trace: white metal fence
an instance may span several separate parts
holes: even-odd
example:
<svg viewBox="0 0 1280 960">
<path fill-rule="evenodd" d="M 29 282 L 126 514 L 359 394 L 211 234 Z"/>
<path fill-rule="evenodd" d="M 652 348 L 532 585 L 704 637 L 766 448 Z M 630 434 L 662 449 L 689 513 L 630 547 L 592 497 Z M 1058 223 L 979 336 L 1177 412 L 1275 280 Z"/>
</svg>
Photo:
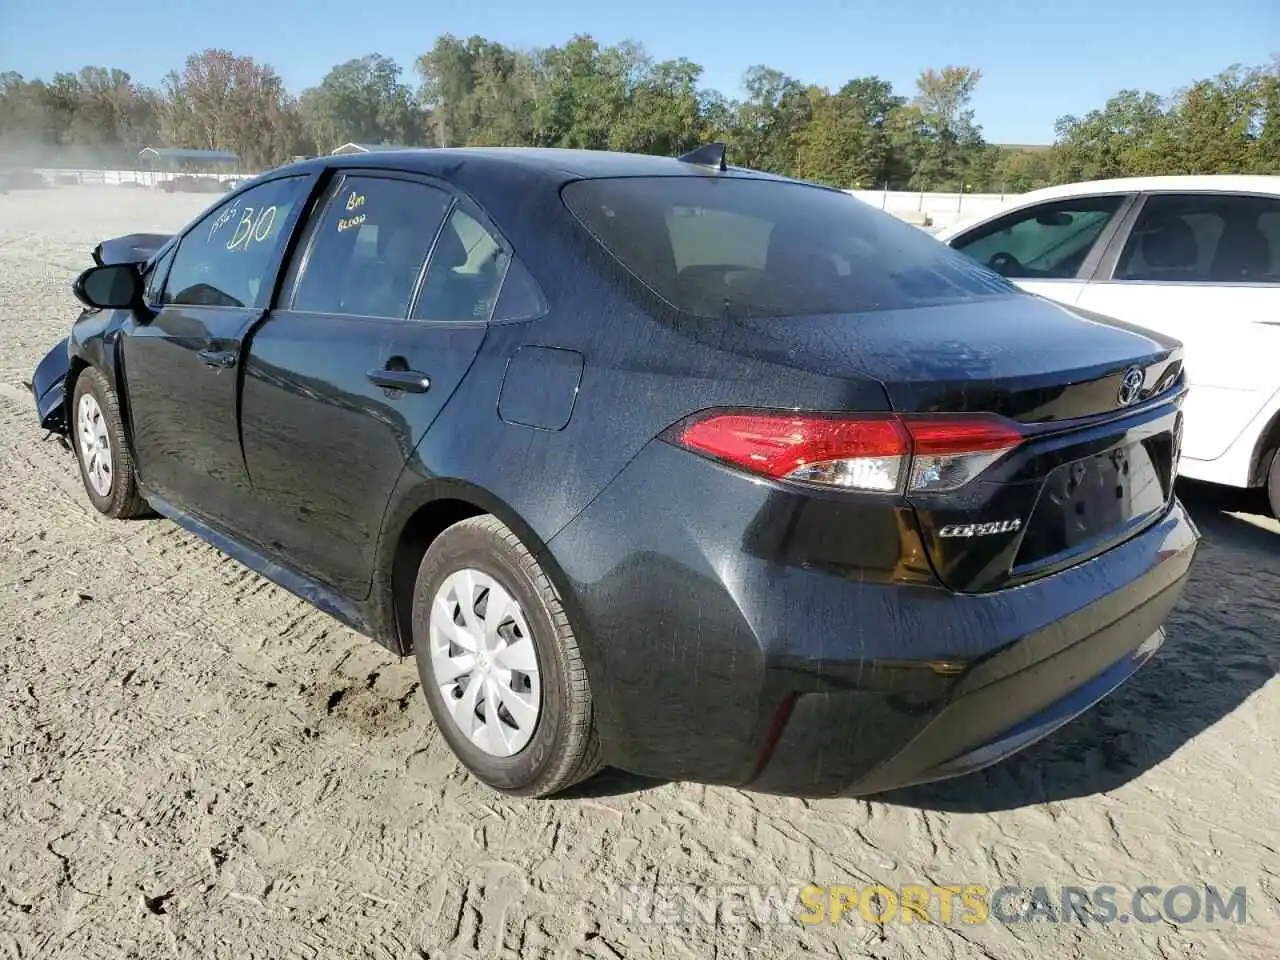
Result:
<svg viewBox="0 0 1280 960">
<path fill-rule="evenodd" d="M 222 181 L 242 179 L 245 175 L 228 173 L 203 173 L 176 171 L 79 169 L 46 168 L 33 171 L 51 185 L 74 185 L 118 186 L 123 185 L 154 186 L 181 176 Z"/>
<path fill-rule="evenodd" d="M 1016 194 L 947 193 L 936 192 L 848 190 L 850 194 L 865 202 L 918 225 L 940 229 L 956 223 L 964 219 L 1000 209 L 1003 205 L 1016 198 Z"/>
</svg>

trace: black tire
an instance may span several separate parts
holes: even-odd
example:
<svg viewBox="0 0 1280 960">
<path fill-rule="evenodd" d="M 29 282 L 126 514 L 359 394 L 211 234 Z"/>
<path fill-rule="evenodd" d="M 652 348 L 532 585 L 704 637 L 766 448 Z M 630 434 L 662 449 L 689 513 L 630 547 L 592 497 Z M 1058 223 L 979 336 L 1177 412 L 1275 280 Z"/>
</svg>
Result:
<svg viewBox="0 0 1280 960">
<path fill-rule="evenodd" d="M 1267 473 L 1266 484 L 1266 489 L 1269 501 L 1270 510 L 1273 517 L 1280 519 L 1280 450 L 1275 450 L 1270 453 L 1270 465 Z"/>
<path fill-rule="evenodd" d="M 496 791 L 516 796 L 541 797 L 551 796 L 597 773 L 603 764 L 594 724 L 592 696 L 577 640 L 554 585 L 520 539 L 496 517 L 485 515 L 464 520 L 446 529 L 434 540 L 420 564 L 415 587 L 412 622 L 413 644 L 421 684 L 437 726 L 457 757 L 474 776 Z M 519 604 L 530 631 L 541 679 L 541 706 L 531 739 L 518 753 L 501 758 L 481 750 L 462 733 L 448 711 L 431 666 L 429 624 L 431 606 L 437 592 L 451 574 L 470 567 L 495 579 Z"/>
<path fill-rule="evenodd" d="M 128 519 L 148 514 L 149 508 L 139 492 L 116 395 L 106 377 L 97 368 L 89 367 L 81 372 L 75 382 L 69 414 L 69 431 L 85 489 L 93 506 L 102 514 L 115 519 Z M 79 419 L 82 396 L 90 394 L 96 402 L 105 427 L 111 468 L 110 485 L 105 494 L 98 493 L 91 481 L 79 429 Z"/>
</svg>

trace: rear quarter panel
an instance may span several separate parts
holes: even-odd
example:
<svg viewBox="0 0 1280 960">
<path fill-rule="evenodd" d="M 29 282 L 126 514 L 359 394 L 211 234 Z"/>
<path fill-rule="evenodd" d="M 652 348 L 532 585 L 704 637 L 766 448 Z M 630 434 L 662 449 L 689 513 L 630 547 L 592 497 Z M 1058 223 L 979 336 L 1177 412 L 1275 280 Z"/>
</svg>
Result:
<svg viewBox="0 0 1280 960">
<path fill-rule="evenodd" d="M 569 215 L 554 193 L 543 205 L 525 198 L 507 207 L 479 198 L 499 226 L 517 221 L 508 239 L 545 294 L 550 311 L 534 320 L 492 324 L 470 372 L 415 450 L 388 504 L 379 551 L 377 582 L 385 584 L 397 542 L 414 512 L 433 500 L 458 497 L 502 518 L 535 553 L 587 507 L 643 448 L 668 426 L 697 410 L 725 405 L 789 408 L 886 410 L 889 401 L 877 381 L 807 369 L 775 344 L 772 356 L 762 339 L 749 346 L 743 334 L 718 321 L 693 321 L 674 314 L 620 267 Z M 498 400 L 511 357 L 527 345 L 572 350 L 584 358 L 581 379 L 568 421 L 560 430 L 532 427 L 502 419 Z M 701 509 L 675 488 L 667 502 L 656 507 L 678 513 Z M 655 505 L 636 505 L 636 518 Z"/>
<path fill-rule="evenodd" d="M 518 179 L 502 191 L 479 189 L 473 191 L 543 290 L 550 307 L 546 315 L 527 321 L 493 324 L 469 374 L 418 447 L 409 472 L 424 482 L 446 477 L 483 488 L 512 508 L 543 543 L 589 503 L 641 448 L 670 424 L 697 410 L 719 405 L 887 410 L 884 388 L 871 379 L 814 372 L 779 348 L 772 357 L 762 337 L 749 345 L 744 334 L 720 321 L 694 320 L 676 314 L 628 274 L 571 216 L 556 193 L 543 187 L 522 192 Z M 498 399 L 510 359 L 524 345 L 572 350 L 583 356 L 583 372 L 571 416 L 561 430 L 542 429 L 502 420 Z M 400 489 L 397 496 L 417 500 L 412 490 Z M 401 512 L 393 502 L 389 520 Z"/>
</svg>

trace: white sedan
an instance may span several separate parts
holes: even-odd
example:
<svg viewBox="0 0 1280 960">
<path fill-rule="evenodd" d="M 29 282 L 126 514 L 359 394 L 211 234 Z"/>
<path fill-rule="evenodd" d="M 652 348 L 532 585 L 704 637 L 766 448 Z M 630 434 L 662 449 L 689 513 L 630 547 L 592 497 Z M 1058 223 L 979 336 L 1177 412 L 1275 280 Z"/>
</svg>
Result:
<svg viewBox="0 0 1280 960">
<path fill-rule="evenodd" d="M 1280 176 L 1172 176 L 1107 180 L 1069 184 L 1021 195 L 1011 204 L 938 232 L 937 238 L 989 266 L 1031 293 L 1108 315 L 1176 337 L 1184 343 L 1186 369 L 1191 388 L 1187 399 L 1180 475 L 1235 487 L 1267 487 L 1273 513 L 1280 517 L 1280 273 Z"/>
</svg>

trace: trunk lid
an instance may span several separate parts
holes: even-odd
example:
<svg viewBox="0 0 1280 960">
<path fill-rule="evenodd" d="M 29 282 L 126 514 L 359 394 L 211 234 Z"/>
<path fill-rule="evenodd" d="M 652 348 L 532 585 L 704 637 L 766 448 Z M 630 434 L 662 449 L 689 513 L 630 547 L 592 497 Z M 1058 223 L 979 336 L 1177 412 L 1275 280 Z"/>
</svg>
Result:
<svg viewBox="0 0 1280 960">
<path fill-rule="evenodd" d="M 780 343 L 790 364 L 839 376 L 865 375 L 881 381 L 895 412 L 991 412 L 1028 424 L 1081 419 L 1121 409 L 1120 389 L 1125 372 L 1137 365 L 1143 372 L 1142 398 L 1161 392 L 1176 379 L 1181 368 L 1180 342 L 1137 326 L 1026 294 L 943 305 L 862 314 L 735 320 L 742 329 Z"/>
<path fill-rule="evenodd" d="M 1016 423 L 1027 439 L 970 482 L 952 493 L 908 494 L 931 565 L 944 584 L 960 592 L 984 592 L 1023 583 L 1081 562 L 1129 538 L 1161 517 L 1171 503 L 1182 428 L 1181 404 L 1185 393 L 1181 344 L 1154 332 L 1026 294 L 965 303 L 870 314 L 736 321 L 756 334 L 784 342 L 787 362 L 835 374 L 871 376 L 882 383 L 895 413 L 995 413 Z"/>
</svg>

